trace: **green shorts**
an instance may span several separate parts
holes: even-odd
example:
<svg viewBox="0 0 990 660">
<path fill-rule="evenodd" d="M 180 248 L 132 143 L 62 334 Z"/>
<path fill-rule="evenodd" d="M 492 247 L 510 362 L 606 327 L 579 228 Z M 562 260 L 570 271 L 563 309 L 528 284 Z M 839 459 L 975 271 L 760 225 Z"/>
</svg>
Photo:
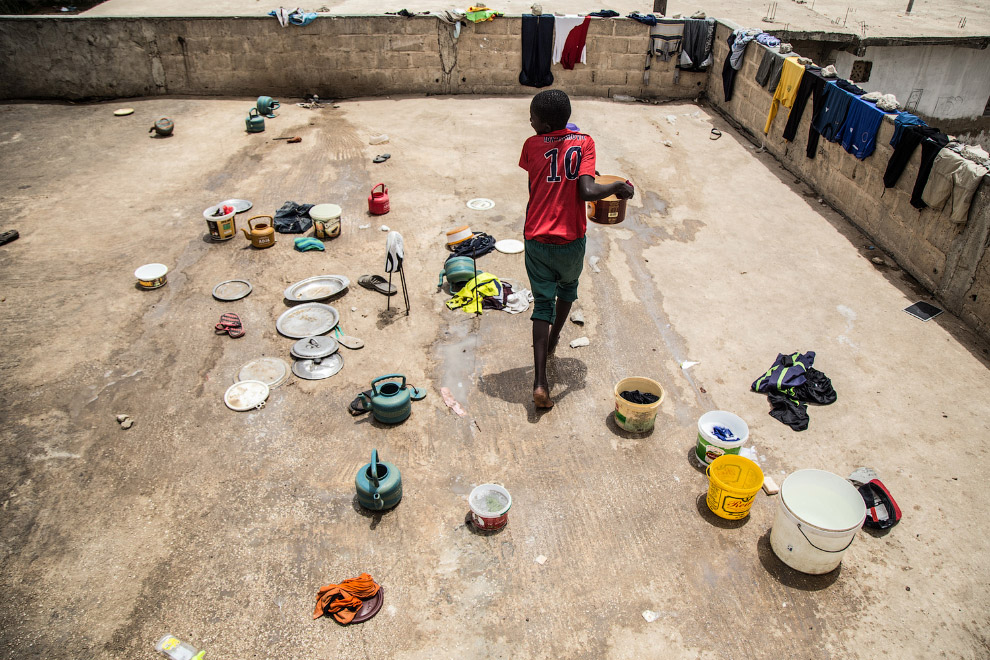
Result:
<svg viewBox="0 0 990 660">
<path fill-rule="evenodd" d="M 532 240 L 525 240 L 525 263 L 534 299 L 534 309 L 531 319 L 554 323 L 556 315 L 556 300 L 571 302 L 577 300 L 578 280 L 583 268 L 586 245 L 586 238 L 583 237 L 566 244 L 547 244 Z"/>
</svg>

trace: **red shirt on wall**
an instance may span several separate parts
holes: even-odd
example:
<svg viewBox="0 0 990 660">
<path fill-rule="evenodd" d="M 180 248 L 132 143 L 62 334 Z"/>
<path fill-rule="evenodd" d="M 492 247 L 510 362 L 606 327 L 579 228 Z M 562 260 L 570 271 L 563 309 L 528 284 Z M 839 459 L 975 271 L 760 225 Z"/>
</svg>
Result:
<svg viewBox="0 0 990 660">
<path fill-rule="evenodd" d="M 524 237 L 528 240 L 559 244 L 570 242 L 585 236 L 587 223 L 585 202 L 580 199 L 578 192 L 578 178 L 582 175 L 595 175 L 595 147 L 593 139 L 587 135 L 567 129 L 532 136 L 524 143 L 519 165 L 528 172 L 530 196 L 524 228 Z"/>
</svg>

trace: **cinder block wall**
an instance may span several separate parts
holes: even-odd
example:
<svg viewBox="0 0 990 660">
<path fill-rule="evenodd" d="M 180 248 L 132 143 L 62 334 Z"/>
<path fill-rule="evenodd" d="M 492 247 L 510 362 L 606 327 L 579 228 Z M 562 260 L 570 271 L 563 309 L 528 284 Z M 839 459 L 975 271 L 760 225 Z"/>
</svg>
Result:
<svg viewBox="0 0 990 660">
<path fill-rule="evenodd" d="M 401 94 L 520 94 L 536 92 L 517 83 L 521 64 L 521 18 L 507 17 L 462 27 L 458 40 L 453 38 L 453 27 L 429 16 L 406 18 L 379 16 L 320 17 L 308 26 L 283 28 L 271 17 L 181 18 L 117 18 L 79 17 L 0 17 L 0 98 L 82 99 L 158 95 L 253 95 L 298 96 L 315 93 L 324 98 Z M 587 42 L 587 65 L 569 71 L 553 66 L 554 86 L 576 95 L 604 97 L 626 95 L 648 98 L 696 98 L 704 93 L 708 75 L 684 73 L 675 85 L 674 62 L 653 62 L 649 86 L 642 83 L 650 28 L 629 19 L 592 19 Z"/>
<path fill-rule="evenodd" d="M 909 202 L 918 171 L 921 149 L 917 150 L 895 187 L 884 191 L 882 177 L 894 148 L 889 145 L 894 129 L 893 120 L 886 119 L 879 130 L 875 153 L 860 162 L 839 145 L 821 138 L 815 158 L 806 158 L 806 148 L 812 115 L 812 99 L 808 99 L 794 142 L 785 141 L 782 136 L 790 111 L 781 107 L 767 136 L 763 131 L 773 95 L 754 81 L 765 47 L 752 42 L 747 47 L 743 66 L 737 75 L 731 102 L 725 102 L 721 71 L 729 50 L 727 39 L 735 25 L 725 22 L 718 25 L 714 51 L 715 59 L 707 86 L 710 102 L 761 143 L 791 171 L 812 185 L 822 198 L 846 216 L 923 285 L 948 309 L 961 317 L 983 337 L 990 340 L 990 256 L 986 253 L 990 238 L 990 185 L 983 183 L 974 199 L 966 225 L 956 225 L 944 214 L 928 209 L 919 212 Z"/>
</svg>

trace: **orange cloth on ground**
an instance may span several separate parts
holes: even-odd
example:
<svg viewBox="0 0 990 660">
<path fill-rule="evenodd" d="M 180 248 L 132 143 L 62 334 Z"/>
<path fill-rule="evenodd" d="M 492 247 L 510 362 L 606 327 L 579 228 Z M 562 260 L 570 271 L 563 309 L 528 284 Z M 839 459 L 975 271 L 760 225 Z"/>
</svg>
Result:
<svg viewBox="0 0 990 660">
<path fill-rule="evenodd" d="M 347 579 L 338 584 L 331 584 L 323 587 L 318 591 L 316 607 L 312 618 L 316 619 L 326 614 L 331 614 L 340 624 L 347 624 L 351 622 L 364 601 L 376 595 L 380 587 L 368 573 L 362 573 L 359 577 Z"/>
</svg>

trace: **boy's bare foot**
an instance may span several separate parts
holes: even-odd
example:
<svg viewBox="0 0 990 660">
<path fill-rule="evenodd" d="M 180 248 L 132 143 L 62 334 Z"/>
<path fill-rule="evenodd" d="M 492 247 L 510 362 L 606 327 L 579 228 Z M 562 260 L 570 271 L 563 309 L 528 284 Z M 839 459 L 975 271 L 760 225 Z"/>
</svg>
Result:
<svg viewBox="0 0 990 660">
<path fill-rule="evenodd" d="M 550 397 L 548 390 L 542 387 L 536 387 L 533 394 L 535 407 L 538 409 L 549 409 L 553 407 L 554 403 Z"/>
</svg>

